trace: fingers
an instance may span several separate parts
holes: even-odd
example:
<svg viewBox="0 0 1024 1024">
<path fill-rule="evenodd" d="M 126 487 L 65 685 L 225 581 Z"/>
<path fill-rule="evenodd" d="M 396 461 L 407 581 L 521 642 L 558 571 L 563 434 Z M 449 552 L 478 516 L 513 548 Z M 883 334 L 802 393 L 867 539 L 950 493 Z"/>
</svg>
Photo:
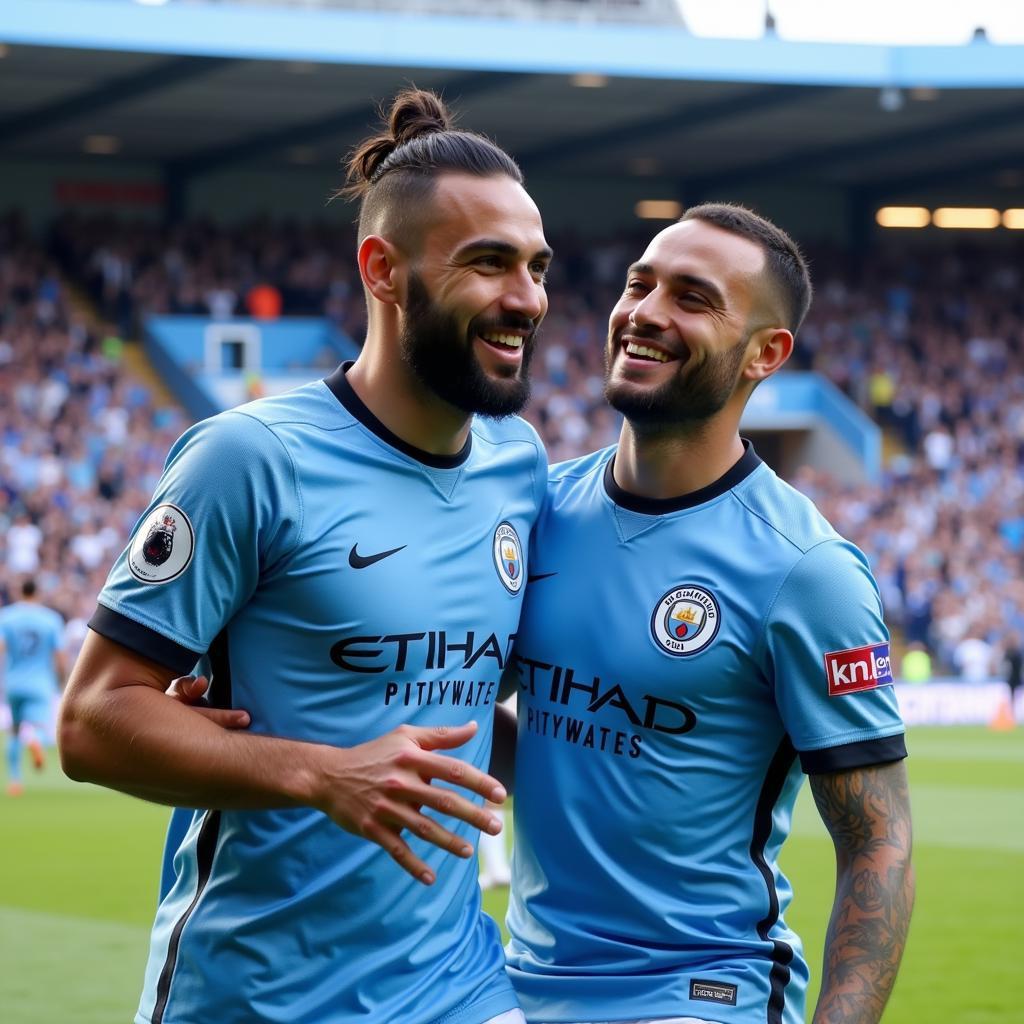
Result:
<svg viewBox="0 0 1024 1024">
<path fill-rule="evenodd" d="M 473 855 L 475 847 L 465 839 L 451 832 L 437 822 L 422 814 L 410 805 L 397 801 L 381 809 L 380 814 L 387 822 L 394 825 L 399 829 L 404 829 L 442 850 L 465 859 Z"/>
<path fill-rule="evenodd" d="M 182 676 L 174 679 L 166 692 L 167 695 L 186 704 L 195 704 L 202 700 L 209 686 L 209 682 L 206 676 Z"/>
<path fill-rule="evenodd" d="M 412 769 L 425 779 L 431 778 L 445 781 L 475 793 L 494 803 L 502 804 L 507 796 L 506 790 L 496 778 L 483 772 L 471 765 L 456 758 L 422 751 L 409 751 L 399 757 L 399 764 Z"/>
<path fill-rule="evenodd" d="M 427 806 L 447 816 L 456 818 L 481 831 L 494 835 L 499 834 L 502 829 L 502 822 L 493 812 L 466 799 L 448 788 L 426 784 L 421 788 L 411 788 L 406 791 L 406 800 L 410 797 L 421 806 Z"/>
<path fill-rule="evenodd" d="M 239 709 L 219 709 L 203 707 L 193 707 L 192 710 L 223 728 L 230 729 L 243 729 L 248 727 L 250 723 L 250 717 L 247 711 Z"/>
<path fill-rule="evenodd" d="M 229 729 L 243 729 L 249 727 L 251 719 L 247 711 L 239 709 L 220 709 L 210 707 L 204 698 L 209 686 L 209 682 L 206 676 L 183 676 L 175 678 L 166 691 L 166 695 L 185 705 L 221 727 Z"/>
<path fill-rule="evenodd" d="M 417 857 L 410 848 L 401 838 L 398 833 L 378 822 L 374 821 L 367 824 L 362 831 L 363 837 L 382 847 L 400 867 L 418 881 L 425 885 L 432 885 L 435 880 L 435 875 L 423 860 Z"/>
<path fill-rule="evenodd" d="M 452 749 L 462 745 L 474 736 L 477 730 L 477 724 L 475 720 L 471 720 L 463 725 L 458 726 L 418 727 L 412 726 L 402 727 L 401 731 L 406 732 L 423 750 Z"/>
</svg>

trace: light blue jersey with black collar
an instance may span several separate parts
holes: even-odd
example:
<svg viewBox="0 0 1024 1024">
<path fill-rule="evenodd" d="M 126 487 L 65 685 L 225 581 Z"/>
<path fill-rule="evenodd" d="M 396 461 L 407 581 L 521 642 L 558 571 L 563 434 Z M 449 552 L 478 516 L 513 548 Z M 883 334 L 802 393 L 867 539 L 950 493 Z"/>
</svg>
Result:
<svg viewBox="0 0 1024 1024">
<path fill-rule="evenodd" d="M 803 1021 L 807 969 L 798 939 L 784 919 L 792 891 L 777 862 L 803 776 L 903 758 L 903 727 L 895 701 L 878 592 L 862 554 L 834 531 L 807 499 L 783 482 L 747 447 L 740 462 L 716 484 L 676 501 L 645 501 L 622 491 L 612 478 L 614 448 L 551 468 L 547 501 L 532 538 L 531 575 L 516 647 L 519 718 L 509 972 L 529 1021 L 557 1022 L 691 1017 L 733 1024 L 796 1024 Z"/>
<path fill-rule="evenodd" d="M 520 420 L 476 420 L 464 451 L 453 457 L 428 456 L 395 438 L 361 403 L 339 370 L 330 379 L 217 416 L 191 429 L 173 448 L 155 497 L 102 592 L 92 628 L 177 671 L 210 670 L 215 704 L 248 709 L 253 732 L 348 747 L 408 724 L 429 727 L 479 721 L 477 736 L 453 754 L 487 770 L 497 685 L 518 626 L 529 536 L 543 498 L 547 464 L 534 430 Z M 459 859 L 413 837 L 408 841 L 437 874 L 435 886 L 425 888 L 402 871 L 379 846 L 345 832 L 314 809 L 197 812 L 174 860 L 174 881 L 158 908 L 138 1020 L 142 1024 L 286 1022 L 290 1024 L 345 1024 L 356 1021 L 477 1024 L 517 1004 L 505 974 L 498 930 L 481 911 L 475 860 Z M 475 843 L 471 827 L 443 817 L 444 826 Z"/>
</svg>

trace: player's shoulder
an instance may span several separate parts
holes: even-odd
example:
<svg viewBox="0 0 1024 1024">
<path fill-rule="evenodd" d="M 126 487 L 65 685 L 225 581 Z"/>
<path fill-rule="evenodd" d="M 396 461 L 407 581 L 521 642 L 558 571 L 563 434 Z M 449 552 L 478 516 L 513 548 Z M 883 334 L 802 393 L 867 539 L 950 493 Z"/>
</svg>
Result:
<svg viewBox="0 0 1024 1024">
<path fill-rule="evenodd" d="M 316 428 L 336 428 L 343 419 L 345 411 L 323 380 L 317 380 L 280 394 L 257 399 L 234 408 L 229 413 L 261 424 L 272 431 L 287 425 L 304 425 Z"/>
<path fill-rule="evenodd" d="M 612 445 L 588 454 L 554 464 L 549 469 L 549 493 L 555 493 L 567 490 L 604 473 L 607 464 L 614 456 L 617 446 Z"/>
<path fill-rule="evenodd" d="M 765 463 L 762 463 L 733 489 L 733 497 L 743 505 L 747 512 L 771 527 L 781 544 L 790 546 L 802 555 L 828 541 L 843 541 L 843 539 L 808 497 L 782 479 Z"/>
<path fill-rule="evenodd" d="M 309 427 L 315 429 L 330 424 L 329 413 L 334 411 L 336 427 L 338 406 L 322 382 L 313 382 L 280 395 L 263 398 L 217 413 L 197 423 L 183 434 L 172 451 L 172 456 L 185 449 L 207 453 L 213 459 L 230 459 L 221 464 L 225 473 L 233 467 L 256 471 L 256 467 L 289 463 L 294 446 L 286 436 L 288 427 Z"/>
<path fill-rule="evenodd" d="M 486 445 L 522 444 L 528 446 L 535 452 L 544 452 L 544 446 L 535 428 L 522 417 L 512 416 L 496 418 L 477 415 L 473 417 L 471 430 L 474 440 Z"/>
</svg>

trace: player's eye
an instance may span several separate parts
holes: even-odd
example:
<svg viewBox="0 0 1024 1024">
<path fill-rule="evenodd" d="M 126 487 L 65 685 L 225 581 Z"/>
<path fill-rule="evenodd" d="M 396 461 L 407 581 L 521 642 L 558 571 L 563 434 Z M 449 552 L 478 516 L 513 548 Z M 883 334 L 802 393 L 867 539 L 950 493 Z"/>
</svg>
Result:
<svg viewBox="0 0 1024 1024">
<path fill-rule="evenodd" d="M 545 280 L 548 270 L 548 264 L 541 261 L 535 261 L 530 264 L 530 273 L 542 282 Z"/>
<path fill-rule="evenodd" d="M 491 254 L 478 257 L 473 263 L 478 266 L 496 269 L 501 269 L 504 265 L 501 257 L 497 255 Z"/>
<path fill-rule="evenodd" d="M 684 293 L 680 296 L 680 301 L 689 304 L 701 305 L 706 306 L 709 304 L 706 298 L 699 293 L 691 292 L 693 291 Z"/>
<path fill-rule="evenodd" d="M 625 292 L 632 294 L 638 294 L 648 291 L 647 287 L 645 283 L 635 279 L 627 281 Z"/>
</svg>

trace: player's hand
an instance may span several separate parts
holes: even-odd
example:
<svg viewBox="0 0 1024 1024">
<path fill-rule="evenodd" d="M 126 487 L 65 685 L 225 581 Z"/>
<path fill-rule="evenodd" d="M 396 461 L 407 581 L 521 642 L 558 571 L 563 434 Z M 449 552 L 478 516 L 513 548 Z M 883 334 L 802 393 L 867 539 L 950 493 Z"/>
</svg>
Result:
<svg viewBox="0 0 1024 1024">
<path fill-rule="evenodd" d="M 403 869 L 426 886 L 433 883 L 436 875 L 416 856 L 400 834 L 406 829 L 424 840 L 459 857 L 468 858 L 475 852 L 472 845 L 420 811 L 426 806 L 492 834 L 498 834 L 503 824 L 494 814 L 451 789 L 430 784 L 433 779 L 449 782 L 495 803 L 503 803 L 507 793 L 499 781 L 463 761 L 433 751 L 457 748 L 470 740 L 477 731 L 476 721 L 455 727 L 422 728 L 404 725 L 378 739 L 344 750 L 344 757 L 333 760 L 328 772 L 323 800 L 317 805 L 341 827 L 382 846 Z"/>
<path fill-rule="evenodd" d="M 211 707 L 206 699 L 209 682 L 205 676 L 182 676 L 173 680 L 166 691 L 166 695 L 189 707 L 221 727 L 231 729 L 242 729 L 249 727 L 250 719 L 248 712 L 240 709 L 220 709 Z"/>
</svg>

